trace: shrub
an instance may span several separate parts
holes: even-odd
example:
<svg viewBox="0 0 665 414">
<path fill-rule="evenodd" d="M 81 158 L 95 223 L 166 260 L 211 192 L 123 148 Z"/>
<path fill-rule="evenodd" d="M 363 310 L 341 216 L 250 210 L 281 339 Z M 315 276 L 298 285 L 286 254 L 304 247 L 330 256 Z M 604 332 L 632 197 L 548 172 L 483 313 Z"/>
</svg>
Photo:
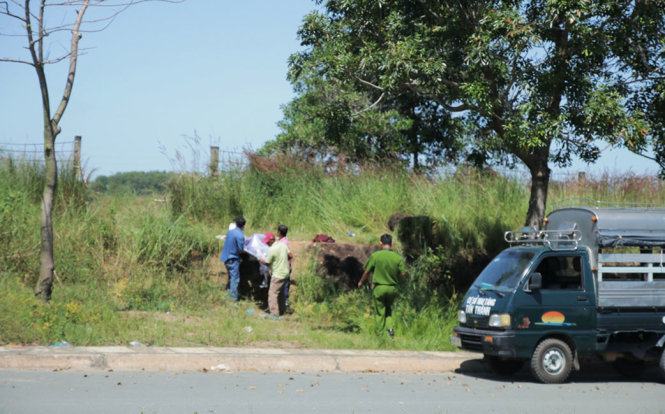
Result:
<svg viewBox="0 0 665 414">
<path fill-rule="evenodd" d="M 174 220 L 166 216 L 145 215 L 139 219 L 133 232 L 134 242 L 133 251 L 137 261 L 171 271 L 182 271 L 188 268 L 193 261 L 199 261 L 215 252 L 216 243 L 204 226 L 188 224 L 185 218 L 181 216 Z"/>
</svg>

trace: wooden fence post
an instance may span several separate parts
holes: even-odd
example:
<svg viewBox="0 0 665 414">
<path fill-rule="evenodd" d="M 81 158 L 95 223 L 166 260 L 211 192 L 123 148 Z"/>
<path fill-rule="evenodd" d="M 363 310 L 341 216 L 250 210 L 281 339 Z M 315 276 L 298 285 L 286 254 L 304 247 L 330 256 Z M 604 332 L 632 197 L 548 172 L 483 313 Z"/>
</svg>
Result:
<svg viewBox="0 0 665 414">
<path fill-rule="evenodd" d="M 14 167 L 14 165 L 12 157 L 9 155 L 7 155 L 4 159 L 4 167 L 6 168 L 7 172 L 11 173 L 13 171 Z"/>
<path fill-rule="evenodd" d="M 217 146 L 211 146 L 210 149 L 210 157 L 209 172 L 210 176 L 218 176 L 219 172 L 219 147 Z"/>
<path fill-rule="evenodd" d="M 77 181 L 81 181 L 83 177 L 82 178 L 81 155 L 81 143 L 82 137 L 78 135 L 74 137 L 73 168 L 75 169 L 76 179 Z"/>
</svg>

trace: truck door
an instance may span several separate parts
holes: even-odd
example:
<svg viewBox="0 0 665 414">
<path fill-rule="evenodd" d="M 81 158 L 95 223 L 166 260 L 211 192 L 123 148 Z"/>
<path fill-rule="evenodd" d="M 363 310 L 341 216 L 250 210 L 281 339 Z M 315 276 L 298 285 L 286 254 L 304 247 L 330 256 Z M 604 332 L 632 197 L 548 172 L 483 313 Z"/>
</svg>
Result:
<svg viewBox="0 0 665 414">
<path fill-rule="evenodd" d="M 528 330 L 528 337 L 532 338 L 532 347 L 542 337 L 551 334 L 563 334 L 574 339 L 577 351 L 590 352 L 595 348 L 595 328 L 596 324 L 595 299 L 593 286 L 585 286 L 585 281 L 592 280 L 584 275 L 590 270 L 586 264 L 586 257 L 580 253 L 560 252 L 552 252 L 541 255 L 539 262 L 532 269 L 542 275 L 542 288 L 538 290 L 528 291 L 528 279 L 524 285 L 525 289 L 521 294 L 522 298 L 517 302 L 517 330 Z"/>
</svg>

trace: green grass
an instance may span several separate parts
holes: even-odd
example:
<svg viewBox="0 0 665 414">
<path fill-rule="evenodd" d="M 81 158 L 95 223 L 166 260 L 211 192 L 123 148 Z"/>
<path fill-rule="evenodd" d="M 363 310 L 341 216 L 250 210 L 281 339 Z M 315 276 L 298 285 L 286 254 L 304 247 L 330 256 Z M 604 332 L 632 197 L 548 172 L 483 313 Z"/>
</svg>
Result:
<svg viewBox="0 0 665 414">
<path fill-rule="evenodd" d="M 33 297 L 32 290 L 38 271 L 39 233 L 39 197 L 43 172 L 38 163 L 17 160 L 0 168 L 0 328 L 0 343 L 48 344 L 62 339 L 77 345 L 125 344 L 135 339 L 145 344 L 171 346 L 234 345 L 390 349 L 451 350 L 448 338 L 455 323 L 456 308 L 462 289 L 489 259 L 504 247 L 502 231 L 520 226 L 525 215 L 528 196 L 526 185 L 489 174 L 464 169 L 452 177 L 433 179 L 400 171 L 374 169 L 332 174 L 293 162 L 277 165 L 264 162 L 249 169 L 224 172 L 216 179 L 183 174 L 170 181 L 167 202 L 152 197 L 127 194 L 93 194 L 77 181 L 67 165 L 62 164 L 60 192 L 55 213 L 57 277 L 51 302 L 46 305 Z M 341 241 L 373 244 L 386 229 L 387 222 L 394 213 L 425 217 L 412 223 L 433 223 L 426 246 L 410 246 L 417 239 L 404 228 L 396 232 L 405 243 L 397 248 L 414 255 L 395 312 L 397 337 L 393 340 L 377 334 L 368 290 L 341 291 L 317 274 L 312 257 L 298 257 L 293 314 L 278 322 L 262 319 L 254 302 L 229 303 L 223 290 L 216 235 L 224 232 L 229 221 L 238 213 L 248 218 L 247 234 L 275 228 L 278 223 L 289 224 L 291 240 L 309 240 L 317 233 L 326 233 Z M 630 176 L 552 183 L 549 205 L 592 203 L 601 200 L 616 203 L 663 205 L 665 198 L 663 184 L 655 179 Z"/>
<path fill-rule="evenodd" d="M 161 297 L 143 297 L 137 309 L 132 309 L 131 299 L 120 307 L 111 290 L 99 286 L 95 290 L 89 285 L 57 285 L 51 303 L 45 304 L 38 300 L 16 278 L 4 277 L 0 280 L 0 324 L 3 328 L 0 337 L 0 343 L 49 344 L 62 339 L 79 346 L 108 345 L 125 345 L 135 340 L 147 345 L 164 346 L 241 346 L 245 345 L 332 348 L 450 350 L 448 340 L 453 324 L 452 309 L 442 311 L 430 306 L 423 312 L 416 313 L 405 305 L 398 308 L 397 337 L 394 342 L 374 332 L 373 318 L 368 313 L 366 292 L 357 292 L 339 297 L 335 303 L 297 304 L 295 313 L 282 321 L 266 320 L 260 316 L 261 311 L 252 302 L 229 303 L 218 286 L 186 292 L 174 284 L 166 283 L 151 291 L 168 293 Z M 145 303 L 156 303 L 158 308 L 162 300 L 167 302 L 163 310 L 152 309 Z M 174 291 L 183 296 L 172 300 Z M 195 299 L 199 305 L 191 305 Z"/>
</svg>

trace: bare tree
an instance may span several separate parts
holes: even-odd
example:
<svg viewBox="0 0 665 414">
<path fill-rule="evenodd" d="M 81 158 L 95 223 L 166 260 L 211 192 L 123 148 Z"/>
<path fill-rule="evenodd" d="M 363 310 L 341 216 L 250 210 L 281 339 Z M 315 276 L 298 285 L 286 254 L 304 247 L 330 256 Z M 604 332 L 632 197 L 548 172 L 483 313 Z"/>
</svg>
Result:
<svg viewBox="0 0 665 414">
<path fill-rule="evenodd" d="M 97 0 L 64 0 L 56 1 L 38 0 L 35 4 L 31 4 L 31 0 L 0 0 L 0 17 L 14 22 L 18 28 L 13 32 L 0 33 L 0 36 L 17 38 L 24 42 L 24 47 L 29 53 L 29 57 L 18 57 L 0 56 L 0 62 L 24 64 L 33 67 L 36 73 L 40 90 L 42 107 L 45 172 L 45 180 L 42 198 L 41 215 L 41 234 L 40 273 L 34 293 L 47 302 L 51 297 L 55 267 L 54 254 L 52 213 L 58 178 L 55 141 L 61 131 L 60 123 L 70 101 L 77 69 L 77 64 L 81 51 L 79 43 L 84 33 L 104 30 L 120 13 L 135 4 L 151 1 L 180 2 L 180 0 L 131 0 L 119 1 Z M 69 65 L 63 90 L 54 112 L 52 108 L 45 66 L 68 60 Z M 66 35 L 68 31 L 70 35 L 69 48 L 65 53 L 55 57 L 45 56 L 45 41 L 59 35 Z M 57 9 L 66 16 L 72 13 L 68 23 L 51 24 L 53 19 L 48 18 L 50 9 Z M 101 16 L 85 20 L 86 14 L 92 8 L 99 8 Z M 3 28 L 11 25 L 0 25 Z"/>
</svg>

